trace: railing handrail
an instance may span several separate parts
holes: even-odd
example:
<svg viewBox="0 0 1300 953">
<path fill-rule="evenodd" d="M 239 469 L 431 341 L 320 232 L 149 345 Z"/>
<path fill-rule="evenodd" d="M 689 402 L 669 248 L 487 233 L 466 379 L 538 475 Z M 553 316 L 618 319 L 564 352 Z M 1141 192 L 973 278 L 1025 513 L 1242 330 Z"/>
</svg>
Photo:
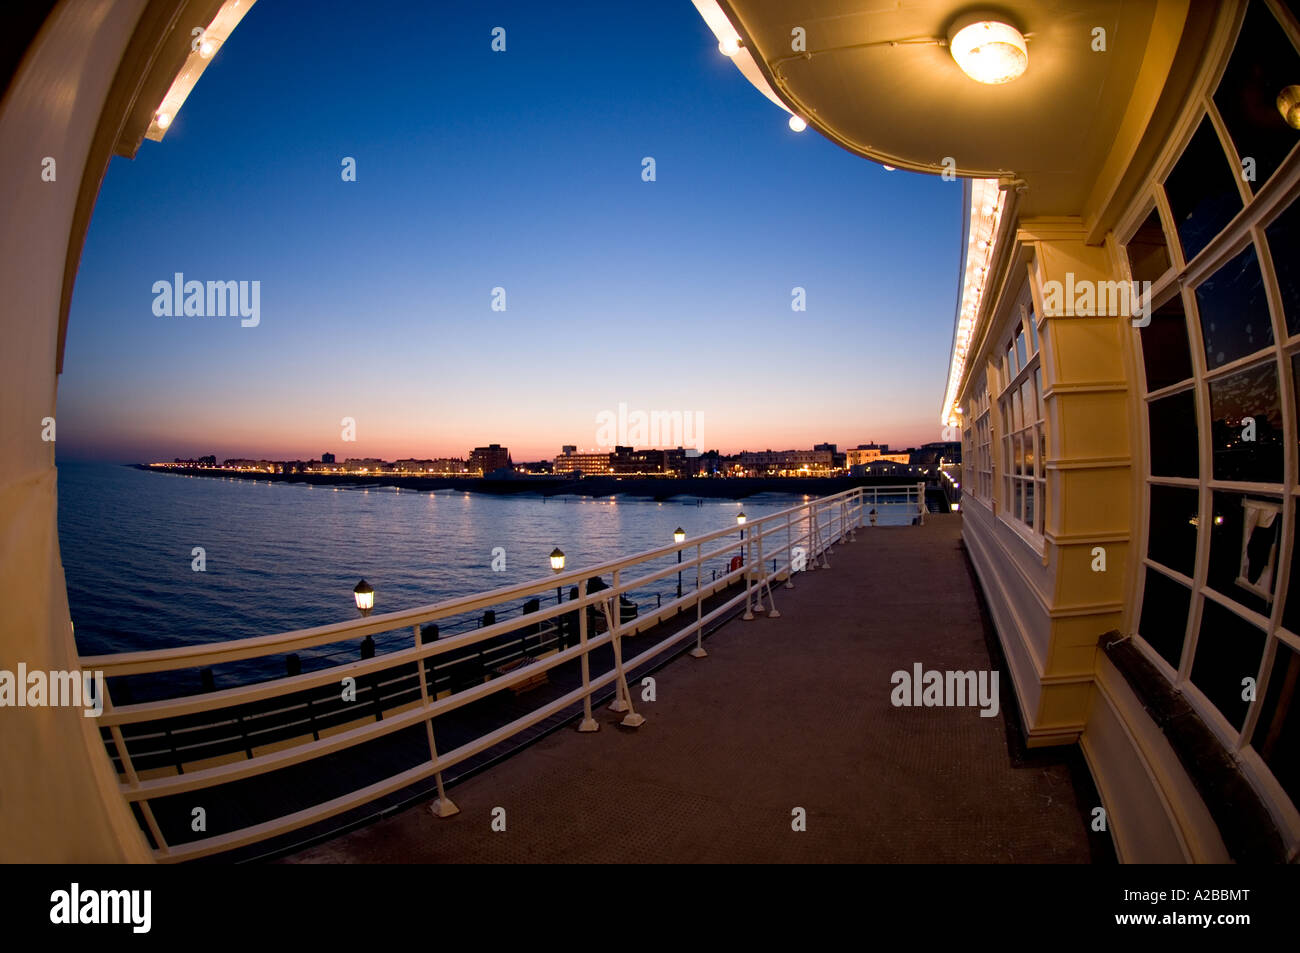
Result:
<svg viewBox="0 0 1300 953">
<path fill-rule="evenodd" d="M 101 671 L 108 677 L 196 668 L 295 651 L 420 625 L 570 585 L 597 576 L 664 557 L 691 547 L 735 534 L 738 529 L 731 527 L 588 567 L 563 571 L 554 575 L 408 609 L 275 634 L 199 644 L 79 657 L 82 670 Z M 916 492 L 916 484 L 870 487 L 855 487 L 830 496 L 814 498 L 745 523 L 746 530 L 810 508 L 836 503 L 867 490 Z M 539 620 L 550 616 L 530 613 Z M 665 574 L 677 572 L 675 566 Z"/>
</svg>

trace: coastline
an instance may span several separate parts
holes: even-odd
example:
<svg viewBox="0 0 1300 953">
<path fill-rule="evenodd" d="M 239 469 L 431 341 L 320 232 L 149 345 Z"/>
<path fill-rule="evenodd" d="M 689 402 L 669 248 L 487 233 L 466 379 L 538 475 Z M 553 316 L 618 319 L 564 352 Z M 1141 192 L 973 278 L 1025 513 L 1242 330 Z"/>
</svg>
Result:
<svg viewBox="0 0 1300 953">
<path fill-rule="evenodd" d="M 486 477 L 435 477 L 376 474 L 269 473 L 231 471 L 171 465 L 127 464 L 132 468 L 149 472 L 215 478 L 233 478 L 272 482 L 354 488 L 382 486 L 425 491 L 445 489 L 494 495 L 538 495 L 544 497 L 563 495 L 598 497 L 625 495 L 662 501 L 678 497 L 694 497 L 700 499 L 743 499 L 762 493 L 817 496 L 829 495 L 860 486 L 897 486 L 901 483 L 926 482 L 928 499 L 934 493 L 943 494 L 935 479 L 904 481 L 895 476 L 827 477 L 721 477 L 716 478 L 590 477 L 574 480 L 563 477 L 518 477 L 501 479 Z"/>
</svg>

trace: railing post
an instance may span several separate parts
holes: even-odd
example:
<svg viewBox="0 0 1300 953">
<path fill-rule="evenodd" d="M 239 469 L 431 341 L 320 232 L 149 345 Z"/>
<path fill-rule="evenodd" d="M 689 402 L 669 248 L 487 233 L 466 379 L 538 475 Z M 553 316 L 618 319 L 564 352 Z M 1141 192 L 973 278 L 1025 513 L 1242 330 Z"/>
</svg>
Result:
<svg viewBox="0 0 1300 953">
<path fill-rule="evenodd" d="M 702 644 L 702 605 L 703 601 L 702 582 L 702 544 L 697 542 L 696 568 L 697 574 L 695 590 L 697 614 L 697 645 L 689 652 L 690 656 L 698 659 L 707 657 L 707 653 Z"/>
<path fill-rule="evenodd" d="M 599 730 L 599 725 L 594 718 L 592 712 L 589 665 L 588 630 L 588 608 L 584 603 L 587 593 L 587 579 L 579 582 L 578 591 L 579 642 L 581 647 L 581 671 L 584 694 L 584 718 L 579 727 L 579 732 L 594 732 Z"/>
<path fill-rule="evenodd" d="M 764 528 L 761 520 L 758 525 L 756 568 L 759 574 L 757 586 L 757 605 L 754 611 L 759 612 L 767 611 L 763 605 L 763 594 L 766 589 L 769 605 L 768 618 L 780 618 L 780 613 L 776 606 L 771 590 L 770 579 L 765 569 L 763 546 Z"/>
<path fill-rule="evenodd" d="M 428 742 L 432 763 L 436 765 L 438 761 L 438 756 L 432 724 L 432 718 L 428 713 L 430 701 L 426 678 L 426 671 L 424 657 L 420 656 L 417 661 L 421 700 Z M 437 797 L 430 806 L 430 812 L 435 816 L 442 818 L 449 817 L 459 813 L 459 808 L 446 796 L 441 771 L 435 771 L 434 776 L 437 793 Z M 418 651 L 422 644 L 421 627 L 418 623 L 413 626 L 414 644 Z"/>
<path fill-rule="evenodd" d="M 747 532 L 747 527 L 742 526 L 741 530 L 742 544 L 742 564 L 741 569 L 745 585 L 745 592 L 746 600 L 745 611 L 742 617 L 743 621 L 750 621 L 754 619 L 754 612 L 752 604 L 752 587 L 751 583 L 752 569 L 751 549 L 752 545 L 752 533 Z"/>
<path fill-rule="evenodd" d="M 621 613 L 620 570 L 614 569 L 613 576 L 612 596 L 604 600 L 604 608 L 613 649 L 616 673 L 616 697 L 614 702 L 610 704 L 609 709 L 616 712 L 628 712 L 619 724 L 628 727 L 638 727 L 645 722 L 644 716 L 636 713 L 632 705 L 624 669 L 621 648 Z"/>
<path fill-rule="evenodd" d="M 109 730 L 123 767 L 130 788 L 137 788 L 139 784 L 139 777 L 133 766 L 120 725 L 112 725 Z M 155 818 L 148 800 L 142 798 L 138 804 L 147 826 L 157 845 L 156 851 L 165 856 L 169 851 L 169 847 Z M 102 703 L 103 713 L 109 713 L 113 708 L 106 681 L 104 681 Z"/>
<path fill-rule="evenodd" d="M 787 576 L 785 583 L 784 588 L 789 589 L 794 588 L 793 580 L 794 568 L 794 553 L 793 540 L 792 519 L 791 514 L 787 511 L 786 523 L 787 533 L 787 561 L 788 565 Z"/>
<path fill-rule="evenodd" d="M 918 525 L 924 525 L 926 512 L 925 501 L 925 486 L 924 482 L 917 483 L 918 503 Z"/>
</svg>

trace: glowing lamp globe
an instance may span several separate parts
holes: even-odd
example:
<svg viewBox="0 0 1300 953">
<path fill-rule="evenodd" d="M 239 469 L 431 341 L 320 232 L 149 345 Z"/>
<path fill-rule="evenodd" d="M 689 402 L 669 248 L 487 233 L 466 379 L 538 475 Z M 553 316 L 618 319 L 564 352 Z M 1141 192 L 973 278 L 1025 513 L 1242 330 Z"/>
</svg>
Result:
<svg viewBox="0 0 1300 953">
<path fill-rule="evenodd" d="M 552 552 L 549 557 L 551 567 L 553 571 L 558 573 L 564 569 L 565 563 L 565 554 L 557 547 Z"/>
<path fill-rule="evenodd" d="M 363 616 L 369 614 L 372 610 L 374 606 L 374 589 L 363 578 L 354 589 L 354 598 L 357 609 Z"/>
<path fill-rule="evenodd" d="M 949 35 L 950 53 L 961 69 L 972 79 L 983 84 L 996 85 L 1008 83 L 1020 77 L 1027 69 L 1028 55 L 1024 37 L 1014 26 L 995 19 L 976 19 L 964 18 L 955 23 Z"/>
</svg>

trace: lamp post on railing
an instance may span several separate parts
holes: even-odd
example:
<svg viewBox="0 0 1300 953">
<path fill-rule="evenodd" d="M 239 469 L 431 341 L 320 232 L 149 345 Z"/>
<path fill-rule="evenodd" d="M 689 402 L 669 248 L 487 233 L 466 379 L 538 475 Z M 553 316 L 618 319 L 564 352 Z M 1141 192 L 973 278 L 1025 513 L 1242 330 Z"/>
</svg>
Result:
<svg viewBox="0 0 1300 953">
<path fill-rule="evenodd" d="M 374 603 L 374 589 L 362 578 L 353 591 L 356 607 L 363 617 L 368 616 L 373 609 Z"/>
<path fill-rule="evenodd" d="M 552 571 L 557 574 L 563 571 L 565 564 L 565 555 L 557 546 L 549 556 L 550 564 Z M 562 586 L 557 585 L 557 605 L 562 602 Z"/>
<path fill-rule="evenodd" d="M 682 551 L 678 548 L 677 555 L 677 561 L 679 565 L 679 570 L 677 576 L 677 590 L 676 595 L 679 600 L 682 595 L 682 573 L 680 567 L 682 560 Z M 673 533 L 674 542 L 680 545 L 686 539 L 686 532 L 679 526 Z"/>
</svg>

